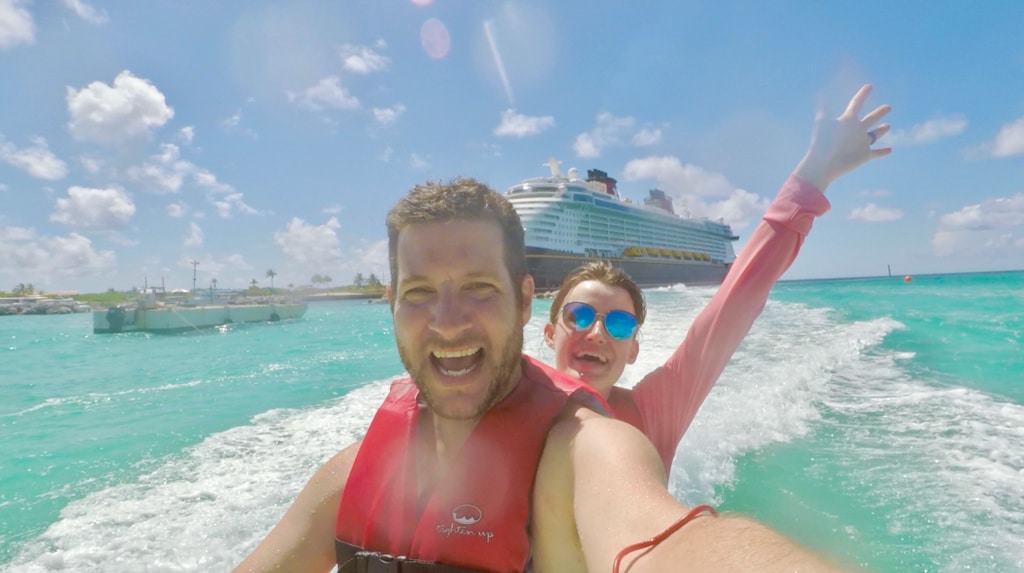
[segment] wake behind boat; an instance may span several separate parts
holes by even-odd
[[[700,218],[682,217],[675,213],[670,199],[663,190],[653,189],[642,206],[619,196],[615,180],[602,171],[590,169],[586,180],[579,179],[576,168],[570,169],[567,177],[562,174],[557,160],[551,159],[548,164],[552,173],[549,177],[531,178],[511,187],[505,194],[519,214],[526,233],[527,266],[539,292],[557,290],[566,274],[578,266],[592,260],[608,260],[625,271],[642,287],[664,286],[681,283],[692,285],[721,283],[735,257],[732,242],[738,239],[727,223]]]
[[[272,322],[303,317],[307,309],[307,303],[279,296],[245,297],[217,304],[190,305],[158,300],[155,292],[148,292],[134,305],[111,307],[105,310],[93,311],[93,333],[115,333],[139,331],[157,333],[175,333],[202,329],[235,323]]]

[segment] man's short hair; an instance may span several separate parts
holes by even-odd
[[[569,273],[564,279],[554,298],[550,311],[550,323],[556,324],[560,312],[570,291],[580,283],[590,280],[598,281],[608,286],[623,288],[629,295],[632,300],[638,325],[643,326],[646,314],[645,298],[642,291],[636,283],[622,270],[613,266],[610,262],[604,260],[587,262]]]
[[[521,221],[513,206],[506,198],[483,183],[472,178],[460,177],[446,183],[430,181],[416,186],[389,211],[386,220],[388,232],[390,267],[392,284],[397,281],[398,273],[397,247],[400,232],[408,226],[416,224],[455,221],[484,221],[496,223],[502,232],[505,264],[519,299],[522,295],[519,288],[526,274],[525,239]]]

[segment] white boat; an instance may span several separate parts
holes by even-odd
[[[307,309],[307,303],[282,299],[263,302],[245,302],[188,306],[158,302],[153,292],[148,294],[133,306],[117,306],[93,312],[93,333],[115,333],[140,331],[158,333],[177,333],[236,323],[272,322],[303,317]]]
[[[557,160],[549,160],[550,176],[525,180],[511,187],[505,194],[520,216],[525,232],[528,271],[533,275],[538,291],[556,290],[568,272],[587,261],[608,260],[627,273],[642,287],[662,286],[681,283],[692,285],[721,283],[735,257],[732,242],[738,239],[728,224],[703,218],[681,217],[675,213],[670,200],[662,190],[654,189],[641,205],[619,197],[615,180],[602,171],[590,169],[586,180],[579,179],[575,167],[563,176]]]

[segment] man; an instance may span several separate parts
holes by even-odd
[[[392,309],[396,342],[411,379],[396,381],[363,440],[342,450],[313,476],[273,531],[235,571],[328,571],[339,561],[339,571],[523,571],[530,567],[539,572],[610,571],[619,565],[632,572],[685,570],[830,571],[836,570],[767,528],[743,518],[693,516],[668,493],[659,456],[641,433],[627,424],[599,414],[607,406],[581,383],[521,355],[523,325],[529,320],[534,284],[526,273],[522,226],[512,206],[500,195],[472,179],[458,179],[447,184],[432,183],[414,188],[387,216],[393,290]],[[619,556],[620,550],[666,531],[673,532],[649,549]]]
[[[824,214],[830,206],[823,193],[833,180],[871,160],[889,155],[891,148],[871,148],[877,138],[888,132],[889,124],[876,125],[890,110],[888,105],[879,106],[861,119],[860,112],[871,90],[864,85],[853,97],[843,115],[827,123],[819,117],[809,149],[768,209],[763,219],[744,246],[712,300],[691,325],[679,347],[663,365],[648,374],[631,389],[615,386],[626,365],[635,362],[640,348],[636,336],[647,314],[641,289],[621,271],[605,263],[588,264],[567,275],[554,298],[545,332],[545,341],[555,352],[555,366],[561,371],[587,382],[607,400],[615,416],[641,430],[654,444],[666,469],[670,469],[677,445],[734,352],[765,305],[771,288],[794,260],[815,218]]]

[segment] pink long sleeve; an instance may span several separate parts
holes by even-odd
[[[794,261],[814,219],[828,211],[830,203],[814,185],[792,174],[782,187],[760,223],[742,249],[716,294],[690,327],[683,341],[665,364],[645,376],[630,393],[637,410],[627,407],[628,413],[639,414],[639,427],[655,445],[667,469],[671,466],[677,445],[734,352],[764,307],[772,287]],[[611,403],[629,400],[621,393],[616,391]]]

